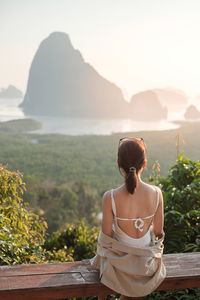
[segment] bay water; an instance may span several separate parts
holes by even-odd
[[[109,119],[85,118],[65,117],[67,118],[59,117],[35,116],[25,116],[22,110],[18,107],[23,99],[8,99],[0,98],[0,121],[2,122],[12,120],[30,118],[43,123],[42,128],[38,130],[34,131],[34,133],[44,134],[55,133],[63,134],[68,135],[83,135],[87,134],[104,135],[109,135],[116,132],[133,132],[142,131],[163,130],[174,129],[180,126],[172,121],[174,120],[184,120],[184,110],[177,112],[169,112],[167,120],[164,120],[153,122],[136,121],[129,119]],[[195,103],[200,110],[199,103]]]

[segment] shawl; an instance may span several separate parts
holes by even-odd
[[[151,242],[149,247],[142,247],[128,246],[119,241],[115,237],[110,237],[106,235],[101,231],[98,238],[97,252],[95,257],[90,260],[91,264],[96,268],[100,270],[100,281],[106,286],[118,293],[130,297],[141,297],[149,294],[155,290],[159,286],[166,276],[166,270],[162,260],[164,234],[160,239],[156,239],[154,232],[151,230]]]

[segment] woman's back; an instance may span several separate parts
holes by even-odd
[[[160,236],[163,232],[163,203],[162,194],[159,188],[150,185],[143,182],[140,177],[142,171],[146,166],[146,147],[143,139],[135,138],[124,138],[120,140],[118,150],[118,165],[120,170],[124,177],[124,184],[120,187],[110,192],[110,190],[104,194],[103,201],[103,208],[102,231],[111,237],[113,229],[119,239],[119,240],[128,242],[135,244],[134,238],[138,241],[143,238],[143,246],[150,244],[150,225],[152,225],[155,235]]]
[[[112,236],[114,232],[116,238],[122,242],[132,246],[145,247],[149,245],[151,241],[150,230],[152,229],[157,237],[163,235],[163,224],[164,220],[163,211],[163,201],[162,194],[159,188],[154,186],[149,185],[139,180],[137,189],[133,195],[129,193],[124,185],[114,190],[109,191],[104,194],[103,201],[103,209],[102,230],[106,235]]]
[[[156,214],[159,203],[159,190],[155,187],[142,182],[141,181],[138,185],[137,189],[133,195],[127,192],[126,188],[123,186],[112,191],[110,197],[111,197],[113,214],[114,216],[114,224],[118,225],[118,227],[131,238],[138,239],[144,236],[149,230],[150,226],[153,222],[154,216]]]
[[[124,177],[124,184],[116,189],[106,192],[103,197],[102,216],[102,231],[106,242],[101,244],[102,250],[100,257],[103,256],[101,272],[103,277],[108,279],[102,282],[106,284],[111,288],[116,287],[117,292],[121,283],[120,278],[127,277],[120,292],[128,296],[135,296],[138,287],[144,284],[141,280],[137,269],[138,263],[142,261],[142,268],[146,274],[151,271],[151,265],[146,264],[146,259],[143,260],[143,255],[152,245],[156,245],[155,236],[150,234],[152,229],[156,236],[160,237],[163,233],[163,222],[164,218],[163,209],[163,200],[161,191],[158,187],[152,186],[143,182],[140,177],[143,170],[146,166],[146,146],[142,138],[123,138],[119,140],[118,155],[118,166],[120,171]],[[132,277],[129,279],[129,269],[132,259],[130,254],[136,251],[136,260],[133,267],[135,267],[133,277],[136,278],[136,288],[130,292],[127,291],[127,286],[132,286]],[[118,260],[117,253],[113,248],[117,241],[117,248],[125,251],[119,254],[119,259],[123,258],[119,269],[115,264]],[[160,243],[158,248],[159,256],[163,250]],[[151,286],[151,291],[158,286],[154,282]],[[147,295],[142,289],[140,295]],[[145,279],[145,283],[149,280],[150,276]],[[160,276],[162,281],[165,276]],[[148,263],[150,257],[147,255]],[[111,245],[107,242],[111,240]],[[105,262],[108,261],[107,268]],[[154,271],[160,269],[156,267]],[[105,255],[101,254],[105,251]],[[113,285],[109,284],[113,281]]]

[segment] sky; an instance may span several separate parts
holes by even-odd
[[[182,90],[190,97],[200,96],[200,0],[195,0],[0,0],[0,88],[13,84],[25,93],[31,62],[42,40],[55,31],[61,31],[68,34],[74,47],[81,52],[85,60],[91,64],[102,76],[119,86],[128,101],[134,93],[153,88],[173,87]]]

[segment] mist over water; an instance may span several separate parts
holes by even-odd
[[[193,106],[194,104],[199,111],[200,111],[200,98],[192,98],[190,99],[189,100],[189,105],[193,104]]]
[[[6,121],[8,121],[16,119],[21,119],[25,118],[23,111],[17,106],[22,102],[22,99],[16,98],[18,99],[14,99],[12,98],[8,99],[0,98],[0,120],[1,122]]]
[[[80,118],[72,118],[37,116],[25,116],[22,110],[18,106],[23,99],[8,99],[0,98],[0,121],[2,122],[17,119],[31,118],[43,123],[42,129],[34,131],[34,133],[44,134],[55,133],[70,135],[83,135],[87,134],[108,135],[117,132],[145,131],[174,129],[180,126],[172,122],[174,120],[184,120],[184,115],[185,109],[178,112],[170,112],[168,115],[168,120],[165,120],[153,122],[146,122],[136,121],[129,119],[102,119]],[[200,99],[190,99],[189,104],[195,104],[198,109],[200,109]]]
[[[108,135],[117,132],[145,131],[148,130],[161,130],[177,128],[179,125],[165,121],[151,122],[141,122],[135,121],[128,119],[96,119],[74,118],[67,118],[45,117],[40,117],[34,116],[33,118],[43,123],[43,127],[39,130],[35,131],[35,133],[39,133],[43,134],[50,133],[58,133],[70,135],[82,135],[87,134]]]

